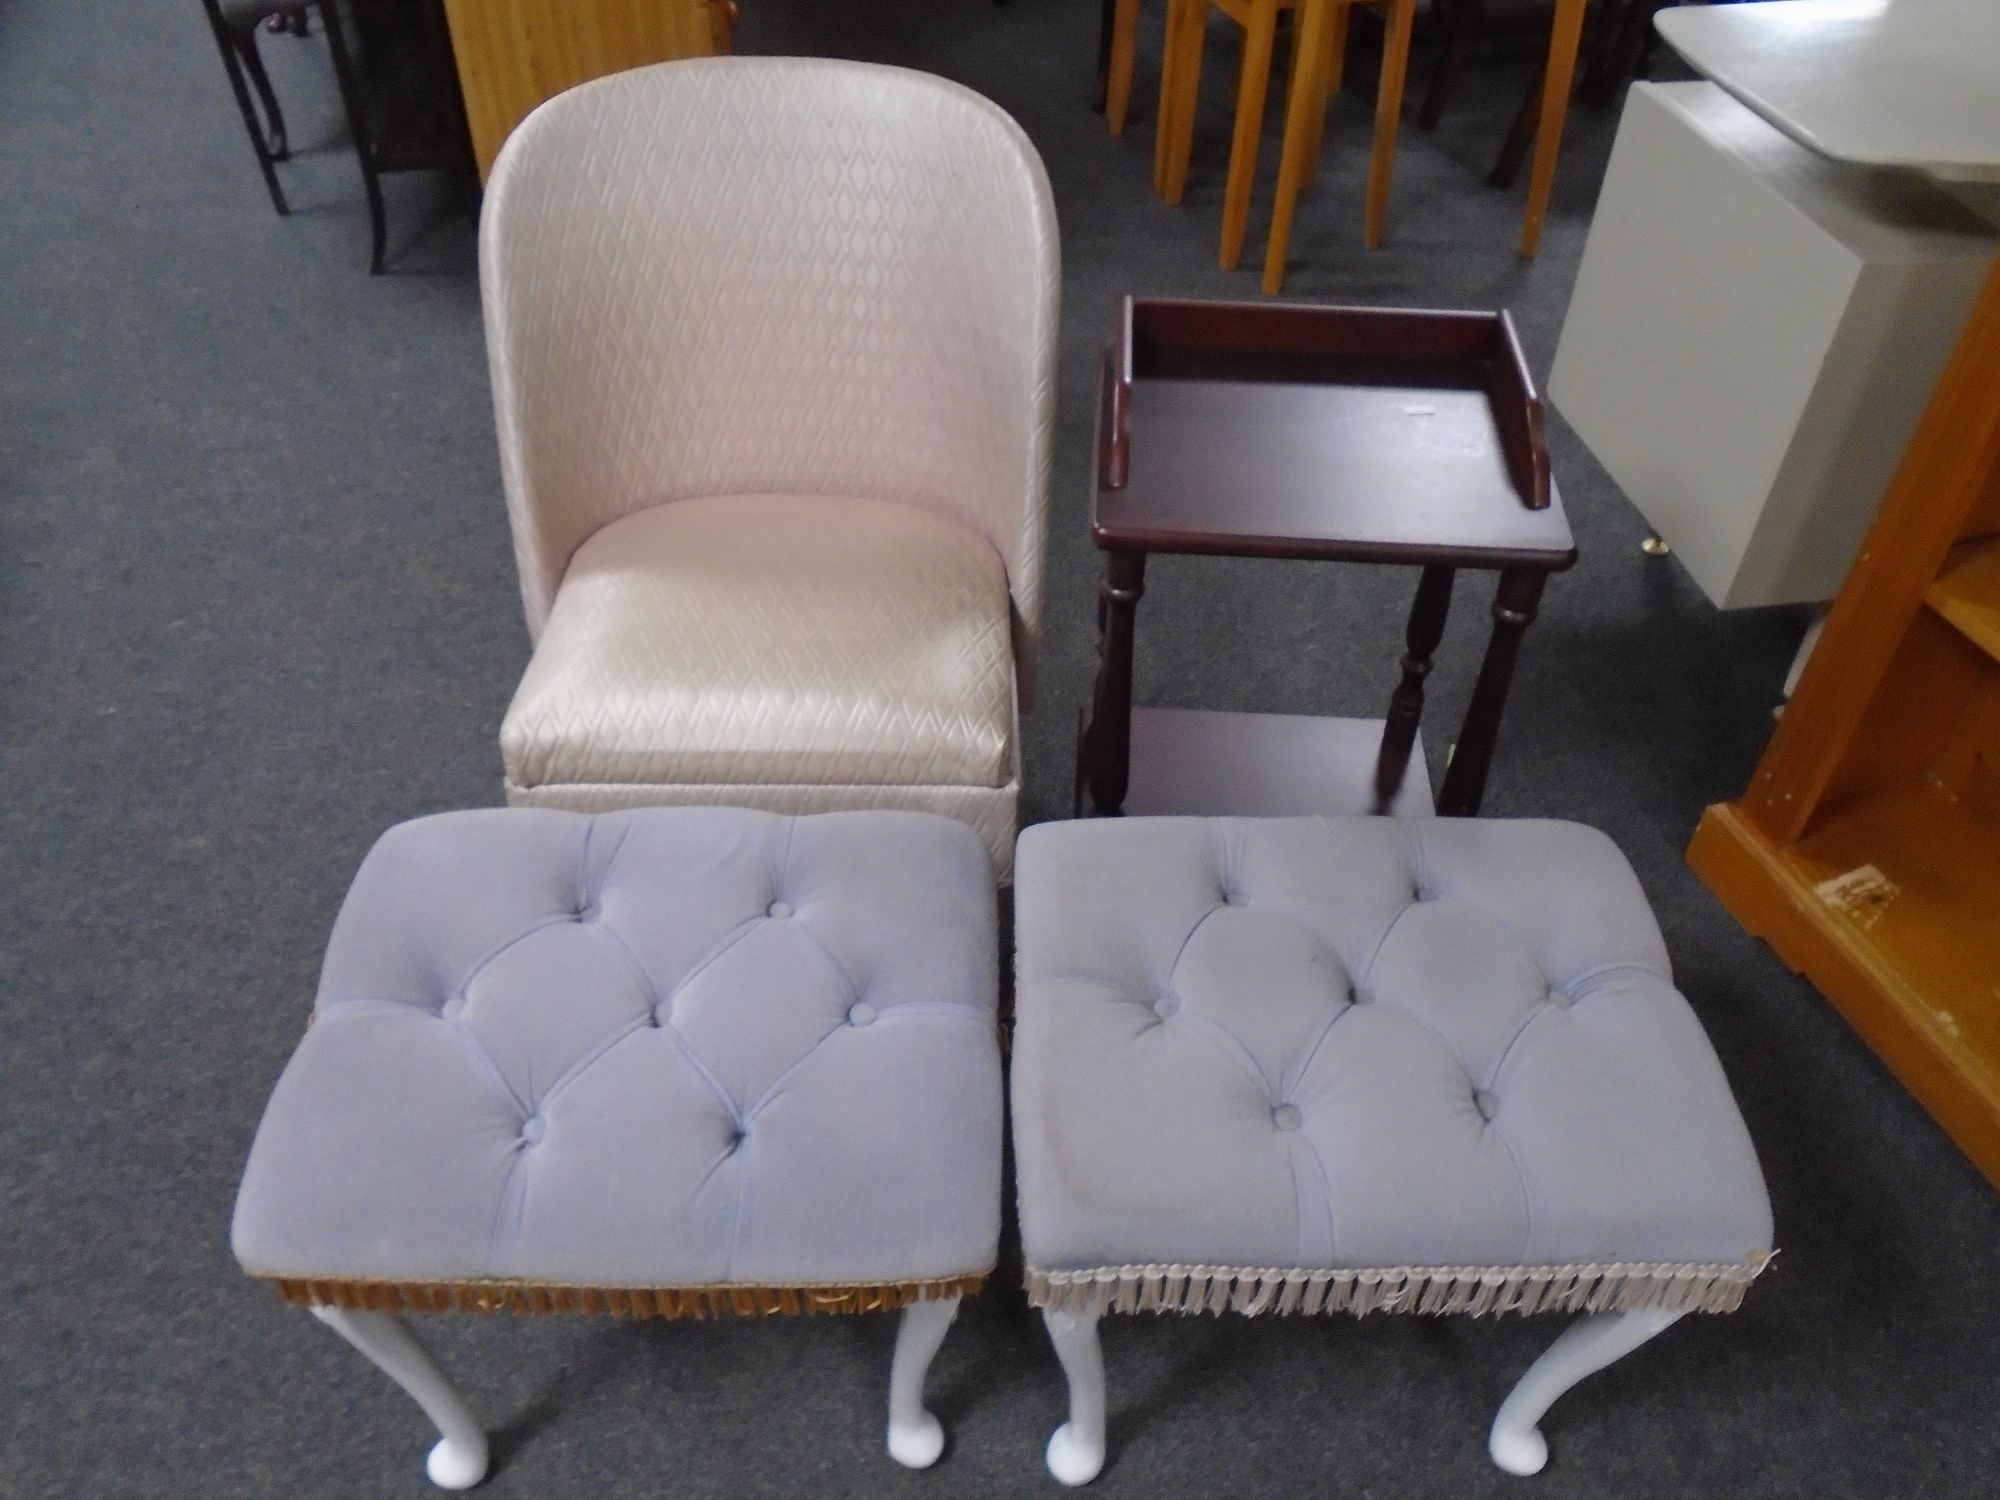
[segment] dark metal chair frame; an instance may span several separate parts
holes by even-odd
[[[307,12],[316,7],[320,10],[332,65],[367,196],[372,232],[370,275],[383,274],[386,243],[386,210],[380,182],[382,173],[470,165],[471,157],[447,34],[436,3],[419,8],[427,45],[443,60],[449,76],[451,138],[439,146],[399,145],[370,127],[367,92],[339,13],[339,0],[202,0],[256,157],[278,214],[290,214],[275,165],[291,155],[283,116],[257,50],[256,29],[269,18],[282,18],[296,35],[305,35]],[[260,123],[252,97],[253,86],[266,118]]]

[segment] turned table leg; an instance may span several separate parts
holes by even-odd
[[[1494,625],[1480,673],[1437,804],[1439,814],[1451,816],[1473,816],[1478,812],[1522,635],[1534,618],[1546,577],[1543,572],[1515,569],[1502,572],[1492,609]]]
[[[1404,780],[1424,702],[1424,682],[1432,666],[1432,658],[1443,636],[1455,574],[1454,568],[1433,566],[1423,571],[1407,627],[1406,652],[1401,661],[1402,676],[1387,713],[1375,777],[1375,813],[1387,813]]]
[[[1142,552],[1106,552],[1105,573],[1099,590],[1100,662],[1088,723],[1083,734],[1081,778],[1088,793],[1083,811],[1090,816],[1119,816],[1129,783],[1134,610],[1144,591],[1143,582],[1146,555]]]

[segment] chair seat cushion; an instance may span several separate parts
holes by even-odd
[[[1549,1287],[1518,1268],[1590,1268],[1589,1278],[1554,1276],[1563,1305],[1589,1305],[1590,1282],[1648,1267],[1621,1300],[1637,1301],[1676,1276],[1691,1305],[1733,1305],[1771,1248],[1769,1204],[1752,1146],[1714,1052],[1671,978],[1662,939],[1630,867],[1606,837],[1576,824],[1461,820],[1130,818],[1040,825],[1022,834],[1016,860],[1018,1011],[1012,1082],[1022,1233],[1035,1301],[1062,1303],[1062,1289],[1092,1283],[1149,1304],[1188,1296],[1190,1270],[1219,1285],[1208,1306],[1363,1283],[1311,1271],[1394,1270],[1391,1288],[1421,1290],[1425,1268],[1447,1268],[1426,1311]]]
[[[985,844],[961,823],[922,813],[856,812],[790,818],[739,809],[693,808],[587,815],[541,810],[487,810],[428,817],[389,830],[364,862],[333,929],[312,1024],[280,1078],[252,1147],[236,1208],[233,1245],[246,1270],[279,1280],[428,1286],[507,1281],[547,1288],[864,1287],[974,1276],[991,1270],[998,1239],[1001,1155],[994,877]]]
[[[621,519],[599,530],[576,552],[500,733],[507,778],[517,789],[563,784],[785,784],[1005,786],[1012,775],[1013,687],[1009,597],[1003,564],[989,543],[954,521],[894,502],[802,495],[751,495],[677,501]]]

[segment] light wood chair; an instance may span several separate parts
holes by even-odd
[[[1136,66],[1136,40],[1140,0],[1104,0],[1104,20],[1102,50],[1100,59],[1102,107],[1112,136],[1121,136],[1127,120]],[[1294,9],[1298,0],[1279,0],[1277,10]],[[1165,81],[1170,72],[1173,60],[1170,54],[1163,69],[1163,102]],[[1234,8],[1224,7],[1241,24],[1245,24]],[[1175,0],[1168,0],[1170,27]]]
[[[1378,249],[1383,239],[1416,0],[1303,0],[1289,89],[1286,129],[1262,286],[1267,295],[1280,291],[1298,197],[1316,176],[1328,101],[1340,86],[1349,18],[1354,4],[1380,4],[1384,6],[1386,31],[1378,90],[1373,152],[1364,203],[1364,245]]]
[[[1122,135],[1127,119],[1135,69],[1139,0],[1104,0],[1103,50],[1100,57],[1103,108],[1113,137]]]
[[[501,147],[515,127],[539,104],[586,81],[655,63],[731,53],[737,0],[444,0],[479,174],[484,182]]]
[[[1610,104],[1623,84],[1641,70],[1653,36],[1653,17],[1679,0],[1558,0],[1550,9],[1551,42],[1516,115],[1488,181],[1493,188],[1510,189],[1532,145],[1536,152],[1521,245],[1523,256],[1535,254],[1553,183],[1554,169],[1571,92],[1600,107]],[[1451,33],[1417,119],[1419,127],[1428,131],[1437,125],[1469,47],[1485,23],[1484,0],[1458,0]],[[1594,25],[1595,31],[1581,85],[1571,87],[1585,31]],[[1550,131],[1540,129],[1544,120],[1553,122]]]
[[[1240,259],[1246,232],[1279,12],[1303,5],[1293,61],[1291,114],[1308,122],[1300,143],[1298,188],[1312,177],[1320,147],[1327,101],[1341,83],[1349,14],[1356,4],[1382,5],[1388,13],[1373,155],[1366,198],[1364,242],[1372,249],[1381,243],[1416,0],[1169,0],[1155,160],[1155,187],[1173,205],[1183,198],[1190,157],[1210,2],[1245,29],[1232,148],[1225,190],[1219,261],[1223,269],[1234,269]],[[1136,0],[1117,0],[1106,111],[1116,134],[1129,104],[1132,47],[1128,31],[1136,29]],[[1304,18],[1317,4],[1321,13],[1316,30]]]
[[[1262,287],[1268,293],[1279,291],[1297,199],[1315,172],[1326,97],[1339,81],[1338,56],[1345,34],[1346,11],[1357,3],[1388,3],[1390,38],[1385,48],[1374,161],[1369,182],[1365,241],[1372,249],[1380,243],[1394,149],[1394,129],[1400,105],[1413,0],[1306,0],[1294,67],[1326,56],[1333,60],[1322,65],[1323,86],[1303,93],[1295,85],[1289,105],[1285,146]],[[1522,125],[1518,156],[1533,139],[1533,165],[1519,252],[1531,258],[1537,251],[1551,193],[1588,0],[1556,0],[1550,45]],[[1316,23],[1310,14],[1316,6],[1322,14]]]
[[[1240,259],[1252,194],[1278,14],[1297,0],[1212,0],[1215,5],[1244,30],[1230,162],[1225,187],[1219,257],[1221,268],[1234,269]],[[1169,0],[1155,157],[1155,187],[1171,205],[1182,201],[1191,153],[1210,0]]]

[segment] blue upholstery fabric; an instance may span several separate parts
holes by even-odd
[[[1603,835],[1575,824],[1465,820],[1132,818],[1034,826],[1017,851],[1018,1013],[1011,1085],[1022,1230],[1030,1273],[1179,1262],[1242,1267],[1502,1267],[1626,1262],[1758,1265],[1772,1243],[1769,1204],[1752,1146],[1709,1042],[1672,982],[1661,937],[1629,866]]]
[[[233,1247],[249,1272],[282,1278],[456,1281],[501,1278],[591,1286],[797,1285],[894,1282],[986,1273],[997,1252],[1001,1158],[994,877],[986,845],[959,822],[923,813],[853,812],[791,818],[738,809],[696,808],[585,815],[534,809],[450,813],[393,827],[364,861],[332,933],[312,1024],[279,1081],[250,1154],[235,1213]]]

